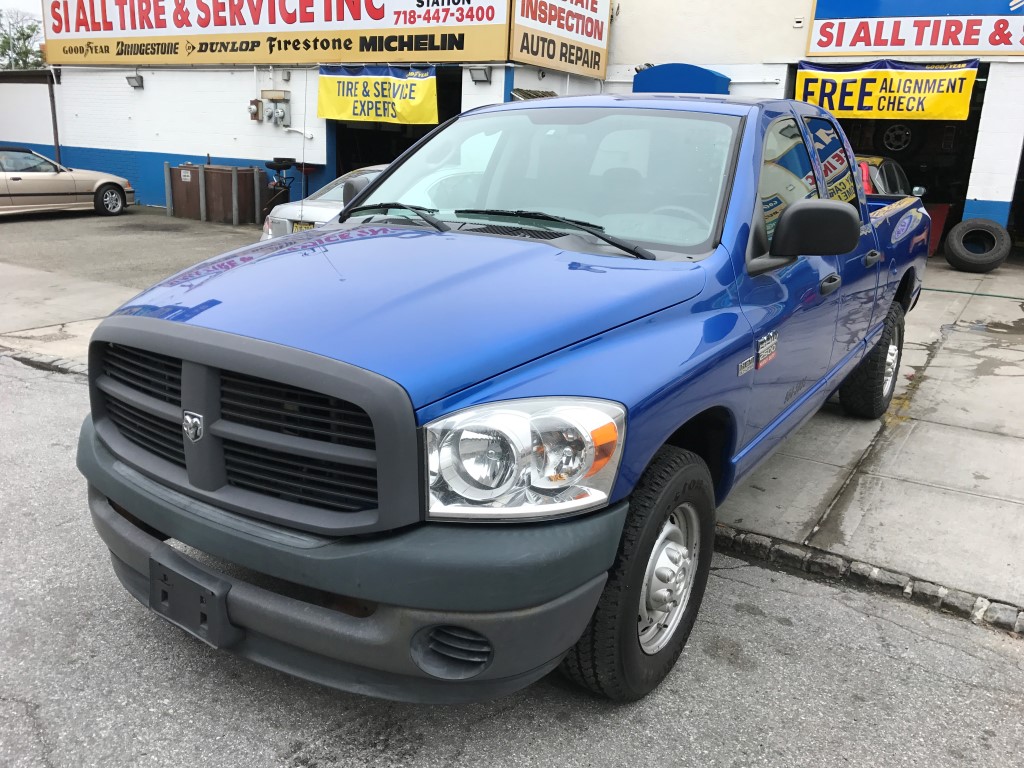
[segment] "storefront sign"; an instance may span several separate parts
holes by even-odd
[[[795,92],[797,99],[821,106],[840,118],[967,120],[972,92],[977,73],[978,59],[944,64],[910,64],[886,59],[861,65],[823,65],[801,62],[797,72]]]
[[[317,117],[338,120],[382,122],[405,124],[436,124],[438,120],[436,80],[434,67],[413,69],[382,66],[366,67],[320,66]]]
[[[1024,55],[1024,3],[1019,0],[817,0],[808,45],[808,56],[827,56],[887,54],[953,54]]]
[[[43,0],[46,36],[46,57],[49,64],[128,65],[183,64],[187,65],[343,63],[462,62],[505,60],[507,54],[508,0]]]
[[[610,0],[513,0],[512,30],[510,41],[509,58],[514,61],[601,79],[605,78],[610,17]]]

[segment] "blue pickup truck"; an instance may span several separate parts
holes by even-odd
[[[929,221],[918,199],[865,197],[844,134],[828,112],[796,102],[650,94],[538,100],[476,109],[444,124],[367,185],[353,184],[340,222],[245,248],[188,269],[147,290],[100,324],[90,345],[91,414],[82,427],[78,452],[92,516],[121,582],[144,605],[211,646],[340,689],[407,701],[460,702],[508,694],[559,667],[577,683],[614,700],[635,700],[652,690],[671,671],[695,623],[712,559],[716,504],[833,394],[853,417],[878,418],[890,404],[900,363],[905,313],[917,302],[925,266]]]

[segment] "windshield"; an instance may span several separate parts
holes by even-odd
[[[669,110],[550,107],[486,113],[461,118],[435,136],[384,179],[359,207],[375,203],[395,202],[428,208],[441,220],[479,220],[487,214],[467,213],[465,209],[486,209],[492,211],[538,211],[595,225],[611,235],[650,247],[696,253],[711,250],[725,191],[739,117]],[[549,221],[522,221],[530,226],[564,228]],[[390,215],[415,216],[396,209]]]

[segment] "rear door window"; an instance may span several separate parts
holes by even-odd
[[[844,147],[837,128],[828,120],[821,118],[807,118],[806,123],[814,142],[814,147],[824,172],[828,198],[850,203],[859,209],[858,195],[852,165]]]
[[[46,173],[56,172],[56,167],[49,161],[32,153],[17,151],[2,151],[0,155],[0,168],[7,172],[14,172],[31,173],[35,172]]]

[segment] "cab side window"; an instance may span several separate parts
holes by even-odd
[[[768,242],[770,244],[779,218],[788,206],[802,199],[820,197],[809,153],[796,121],[792,119],[783,119],[772,124],[767,131],[759,183],[759,195],[762,205]]]
[[[830,121],[820,118],[806,118],[807,126],[812,136],[815,150],[821,163],[825,177],[828,197],[834,200],[850,203],[859,210],[859,201],[853,173],[853,167],[847,154],[837,129]]]

